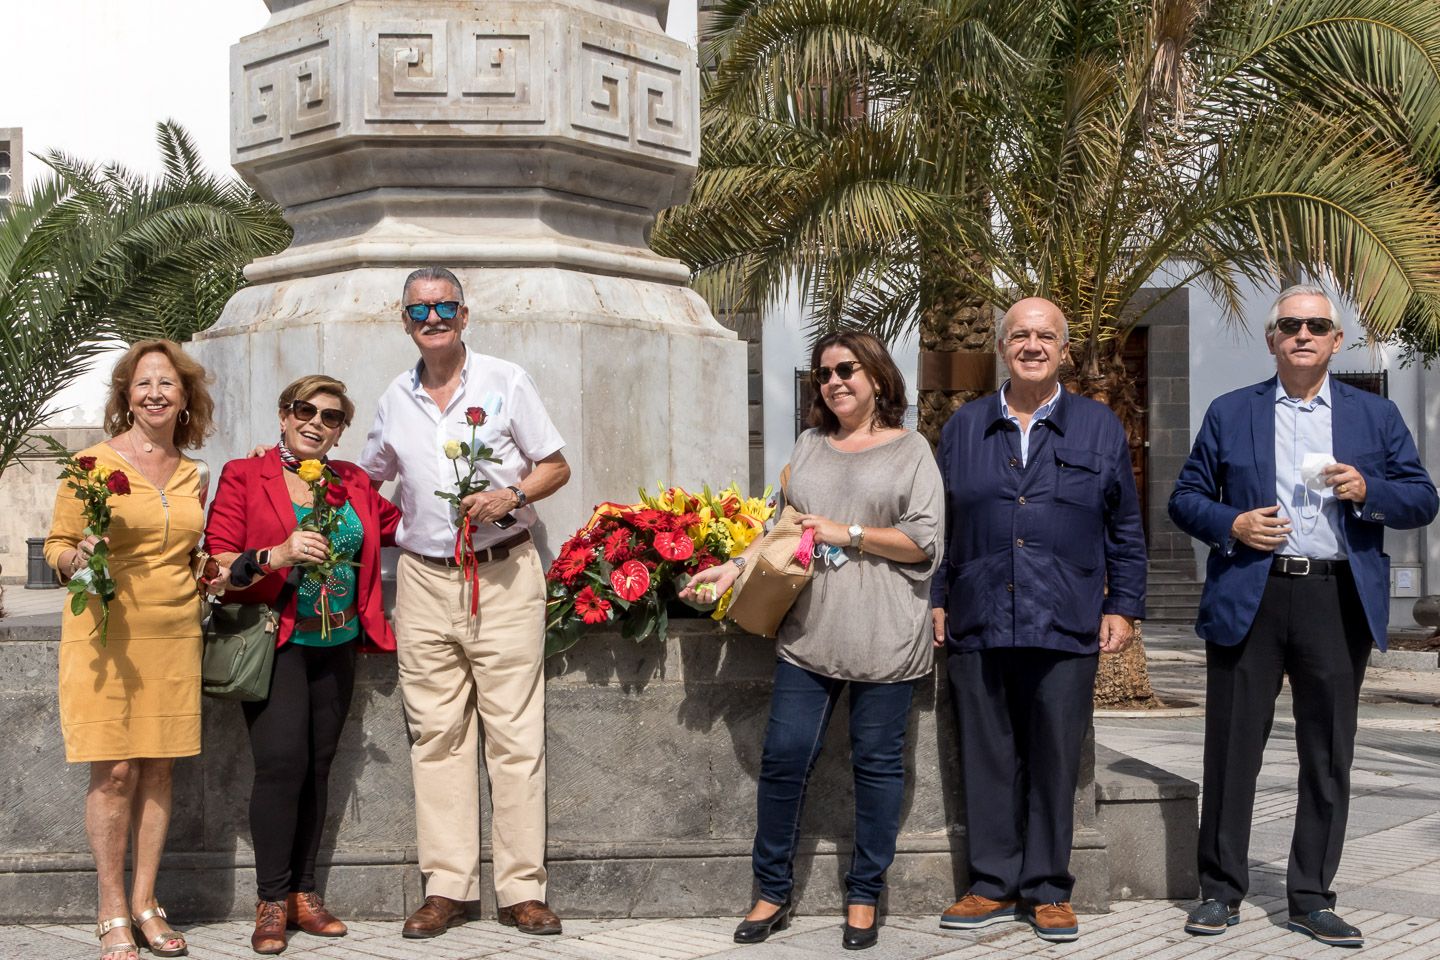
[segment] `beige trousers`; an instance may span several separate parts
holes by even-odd
[[[546,795],[543,642],[545,600],[543,570],[533,542],[518,546],[506,559],[480,565],[479,615],[472,621],[462,571],[437,567],[403,554],[398,562],[395,618],[399,678],[409,731],[416,806],[419,862],[427,894],[465,901],[479,900],[481,847],[477,744],[483,727],[485,761],[491,788],[494,879],[499,906],[546,898]]]

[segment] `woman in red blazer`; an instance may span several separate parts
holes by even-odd
[[[256,768],[249,809],[256,864],[258,905],[252,949],[271,955],[285,949],[287,924],[321,936],[344,936],[346,925],[328,912],[316,892],[315,863],[326,813],[328,775],[352,698],[356,648],[363,642],[392,652],[396,643],[382,606],[380,548],[392,544],[400,512],[374,490],[358,466],[326,456],[353,418],[354,406],[342,382],[317,374],[292,382],[279,396],[281,442],[261,457],[227,462],[222,472],[206,526],[207,549],[223,564],[230,564],[232,583],[242,588],[225,594],[228,601],[269,603],[281,612],[271,688],[267,700],[242,703]],[[302,462],[325,461],[343,483],[346,496],[338,529],[330,536],[296,527],[311,511],[311,489],[300,473]],[[324,586],[328,599],[328,617],[320,617],[321,586],[304,577],[304,568],[335,554],[347,559]]]

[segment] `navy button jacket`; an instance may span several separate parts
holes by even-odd
[[[1027,465],[1021,466],[1018,428],[1000,415],[998,399],[992,396],[966,404],[945,424],[938,455],[946,490],[946,553],[932,586],[932,605],[947,609],[948,648],[959,651],[1027,646],[1084,654],[1097,653],[1101,613],[1143,618],[1146,586],[1146,554],[1144,533],[1125,432],[1114,412],[1094,401],[1064,391],[1050,416],[1032,423]]]

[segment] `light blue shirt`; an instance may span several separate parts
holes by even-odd
[[[1333,458],[1331,394],[1327,375],[1315,397],[1309,403],[1288,395],[1278,379],[1275,400],[1275,443],[1276,491],[1280,517],[1288,518],[1291,528],[1286,543],[1275,553],[1329,560],[1345,559],[1347,555],[1344,543],[1342,505],[1330,487],[1310,488],[1304,484],[1301,472],[1305,454],[1326,454]]]
[[[1057,384],[1056,392],[1034,412],[1027,427],[1021,427],[1019,418],[1010,413],[1006,398],[1006,394],[1011,381],[1007,378],[998,392],[1001,416],[1018,427],[1020,434],[1020,457],[1022,466],[1028,465],[1028,449],[1031,429],[1041,420],[1051,415],[1060,400],[1064,388]]]

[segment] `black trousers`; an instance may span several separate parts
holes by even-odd
[[[273,901],[286,899],[287,893],[315,891],[315,864],[326,816],[330,769],[349,710],[355,681],[355,642],[333,647],[311,647],[287,644],[276,652],[269,699],[243,703],[255,769],[249,813],[256,865],[258,899]]]
[[[971,884],[970,891],[996,900],[1020,899],[1033,903],[1069,902],[1075,881],[1069,869],[1074,823],[1074,799],[1084,738],[1092,717],[1092,700],[1098,657],[1028,647],[948,654],[947,668],[958,725]]]
[[[1235,646],[1207,645],[1207,689],[1202,810],[1198,846],[1198,862],[1202,897],[1237,905],[1248,891],[1248,852],[1257,779],[1284,676],[1290,677],[1299,764],[1298,802],[1287,877],[1289,908],[1292,916],[1334,907],[1336,897],[1331,885],[1339,864],[1346,826],[1359,694],[1371,646],[1370,632],[1351,575],[1346,571],[1333,576],[1269,576],[1256,618],[1243,642]]]

